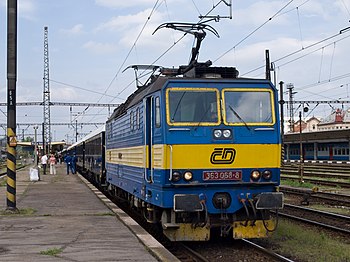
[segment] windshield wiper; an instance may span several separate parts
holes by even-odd
[[[250,132],[251,130],[251,129],[247,124],[240,116],[231,106],[230,104],[229,107],[229,108],[233,113],[245,126]]]
[[[211,107],[210,103],[207,108],[202,115],[199,122],[198,123],[195,127],[194,130],[196,130],[200,125],[203,121],[204,119],[207,115],[207,113]]]
[[[183,93],[177,104],[174,112],[171,118],[171,119],[174,123],[174,119],[177,112],[180,104],[186,92],[187,91],[183,92]]]

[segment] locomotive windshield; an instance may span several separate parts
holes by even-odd
[[[167,90],[167,120],[170,125],[217,125],[221,123],[220,104],[220,95],[218,89],[210,88],[171,88]],[[227,88],[222,90],[223,110],[222,114],[225,125],[270,125],[274,124],[275,120],[273,105],[273,95],[271,90],[267,89],[261,89],[241,88],[237,89]]]
[[[167,113],[168,123],[172,124],[189,125],[197,124],[200,125],[204,124],[207,125],[213,125],[218,124],[220,120],[219,109],[219,94],[217,89],[205,88],[197,89],[199,88],[172,88],[167,90],[167,98],[168,104]]]
[[[225,123],[228,124],[273,124],[275,120],[274,118],[273,111],[272,94],[270,90],[258,89],[225,89],[223,92],[225,113],[224,115]]]

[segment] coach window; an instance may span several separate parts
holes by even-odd
[[[140,129],[140,110],[138,107],[136,110],[136,129]]]
[[[161,98],[157,97],[155,99],[155,125],[158,129],[161,125],[161,121],[160,110],[160,99]]]
[[[134,124],[133,126],[134,122],[133,124],[134,113],[132,110],[130,113],[130,129],[133,130],[134,128]]]
[[[133,129],[136,130],[138,129],[137,122],[137,111],[136,109],[133,115]]]
[[[111,122],[110,125],[110,138],[113,138],[113,122]]]

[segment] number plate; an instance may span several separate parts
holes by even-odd
[[[241,180],[242,178],[242,171],[240,170],[222,170],[218,171],[203,171],[203,180],[205,181],[209,181],[228,180]]]

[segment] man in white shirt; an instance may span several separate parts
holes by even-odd
[[[46,170],[48,158],[46,154],[44,154],[41,158],[41,163],[43,170],[43,174],[46,175]]]

